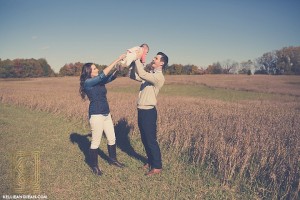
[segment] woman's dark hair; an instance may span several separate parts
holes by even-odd
[[[161,57],[160,61],[165,63],[164,64],[162,67],[164,71],[165,68],[168,64],[168,56],[162,52],[158,52],[157,55],[161,55]]]
[[[88,80],[86,79],[91,78],[91,74],[92,70],[91,65],[92,67],[93,63],[87,63],[82,66],[82,71],[80,77],[80,85],[79,92],[81,96],[82,99],[85,100],[86,94],[84,90],[84,84],[85,80]]]

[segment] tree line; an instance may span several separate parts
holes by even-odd
[[[223,62],[218,62],[208,66],[205,73],[212,74],[228,74],[232,73],[239,74],[259,74],[282,75],[300,75],[300,46],[298,47],[285,47],[281,49],[265,53],[260,57],[253,60],[250,60],[239,63],[231,60],[227,60]]]
[[[20,59],[8,60],[10,59],[2,60],[0,58],[0,78],[17,78],[36,77],[48,77],[55,76],[55,73],[45,59],[42,58],[37,60],[32,58],[33,59]]]
[[[168,65],[165,69],[165,75],[191,75],[214,74],[259,74],[282,75],[300,75],[300,46],[296,47],[290,46],[292,47],[285,47],[281,49],[265,53],[260,57],[255,59],[242,62],[239,63],[229,59],[222,62],[217,62],[210,65],[205,69],[198,66],[189,64],[189,65],[176,64]],[[65,64],[57,74],[53,71],[45,59],[20,59],[8,60],[10,59],[2,60],[0,58],[0,78],[8,78],[15,77],[19,78],[32,77],[67,76],[79,76],[81,72],[81,69],[84,63],[78,62]],[[128,67],[119,72],[119,76],[126,76],[128,73]],[[95,64],[99,70],[103,70],[107,65],[103,65]],[[145,67],[149,70],[149,65]]]

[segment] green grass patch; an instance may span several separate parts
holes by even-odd
[[[118,92],[129,93],[137,93],[139,91],[140,85],[134,85],[130,86],[124,86],[112,87],[108,89],[109,92],[113,92],[120,93]]]
[[[219,88],[210,87],[202,85],[189,85],[185,84],[181,85],[175,84],[167,84],[163,86],[160,92],[160,95],[175,96],[181,96],[188,97],[186,96],[194,97],[198,97],[210,99],[216,99],[225,101],[229,101],[252,100],[265,100],[269,99],[274,98],[275,94],[260,93],[256,92],[248,91],[235,90],[231,89]],[[128,87],[124,86],[125,87],[114,87],[109,89],[110,93],[111,92],[137,93],[139,90],[139,86],[132,86]]]
[[[107,161],[106,138],[102,138],[99,154],[99,164],[104,172],[103,177],[98,177],[92,174],[86,162],[86,158],[90,140],[89,129],[79,122],[69,120],[59,116],[43,112],[35,111],[23,108],[0,104],[0,124],[1,130],[0,141],[1,156],[0,154],[1,172],[0,180],[1,184],[0,195],[11,195],[16,194],[13,184],[15,180],[12,178],[13,166],[12,156],[18,151],[22,151],[31,152],[36,151],[40,152],[40,194],[47,195],[48,199],[246,199],[250,198],[238,194],[232,189],[221,186],[219,182],[213,178],[206,172],[197,167],[187,164],[185,160],[178,156],[178,152],[174,151],[170,148],[165,148],[162,144],[162,150],[164,169],[162,174],[151,177],[144,177],[145,171],[140,168],[143,164],[142,160],[145,154],[139,137],[130,137],[130,134],[117,138],[122,138],[122,141],[118,141],[119,147],[117,150],[119,161],[126,163],[126,168],[120,169],[110,166]],[[125,138],[128,141],[124,143]]]

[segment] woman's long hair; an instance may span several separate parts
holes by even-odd
[[[93,63],[87,63],[82,66],[82,71],[80,77],[80,85],[79,92],[82,99],[85,100],[86,94],[84,90],[84,84],[85,80],[88,80],[86,79],[91,78],[91,74],[92,70],[91,65],[92,67]]]

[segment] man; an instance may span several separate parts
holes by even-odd
[[[138,125],[140,130],[142,142],[144,146],[147,155],[148,161],[144,166],[145,169],[149,169],[148,173],[146,173],[146,176],[149,176],[160,173],[162,170],[162,165],[161,154],[159,145],[157,141],[157,112],[156,108],[157,100],[157,96],[164,83],[165,79],[162,71],[168,63],[168,56],[161,52],[158,52],[154,58],[151,63],[152,70],[150,73],[145,71],[143,65],[139,59],[132,64],[132,68],[130,74],[130,78],[142,82],[140,89],[137,106],[138,108]]]

